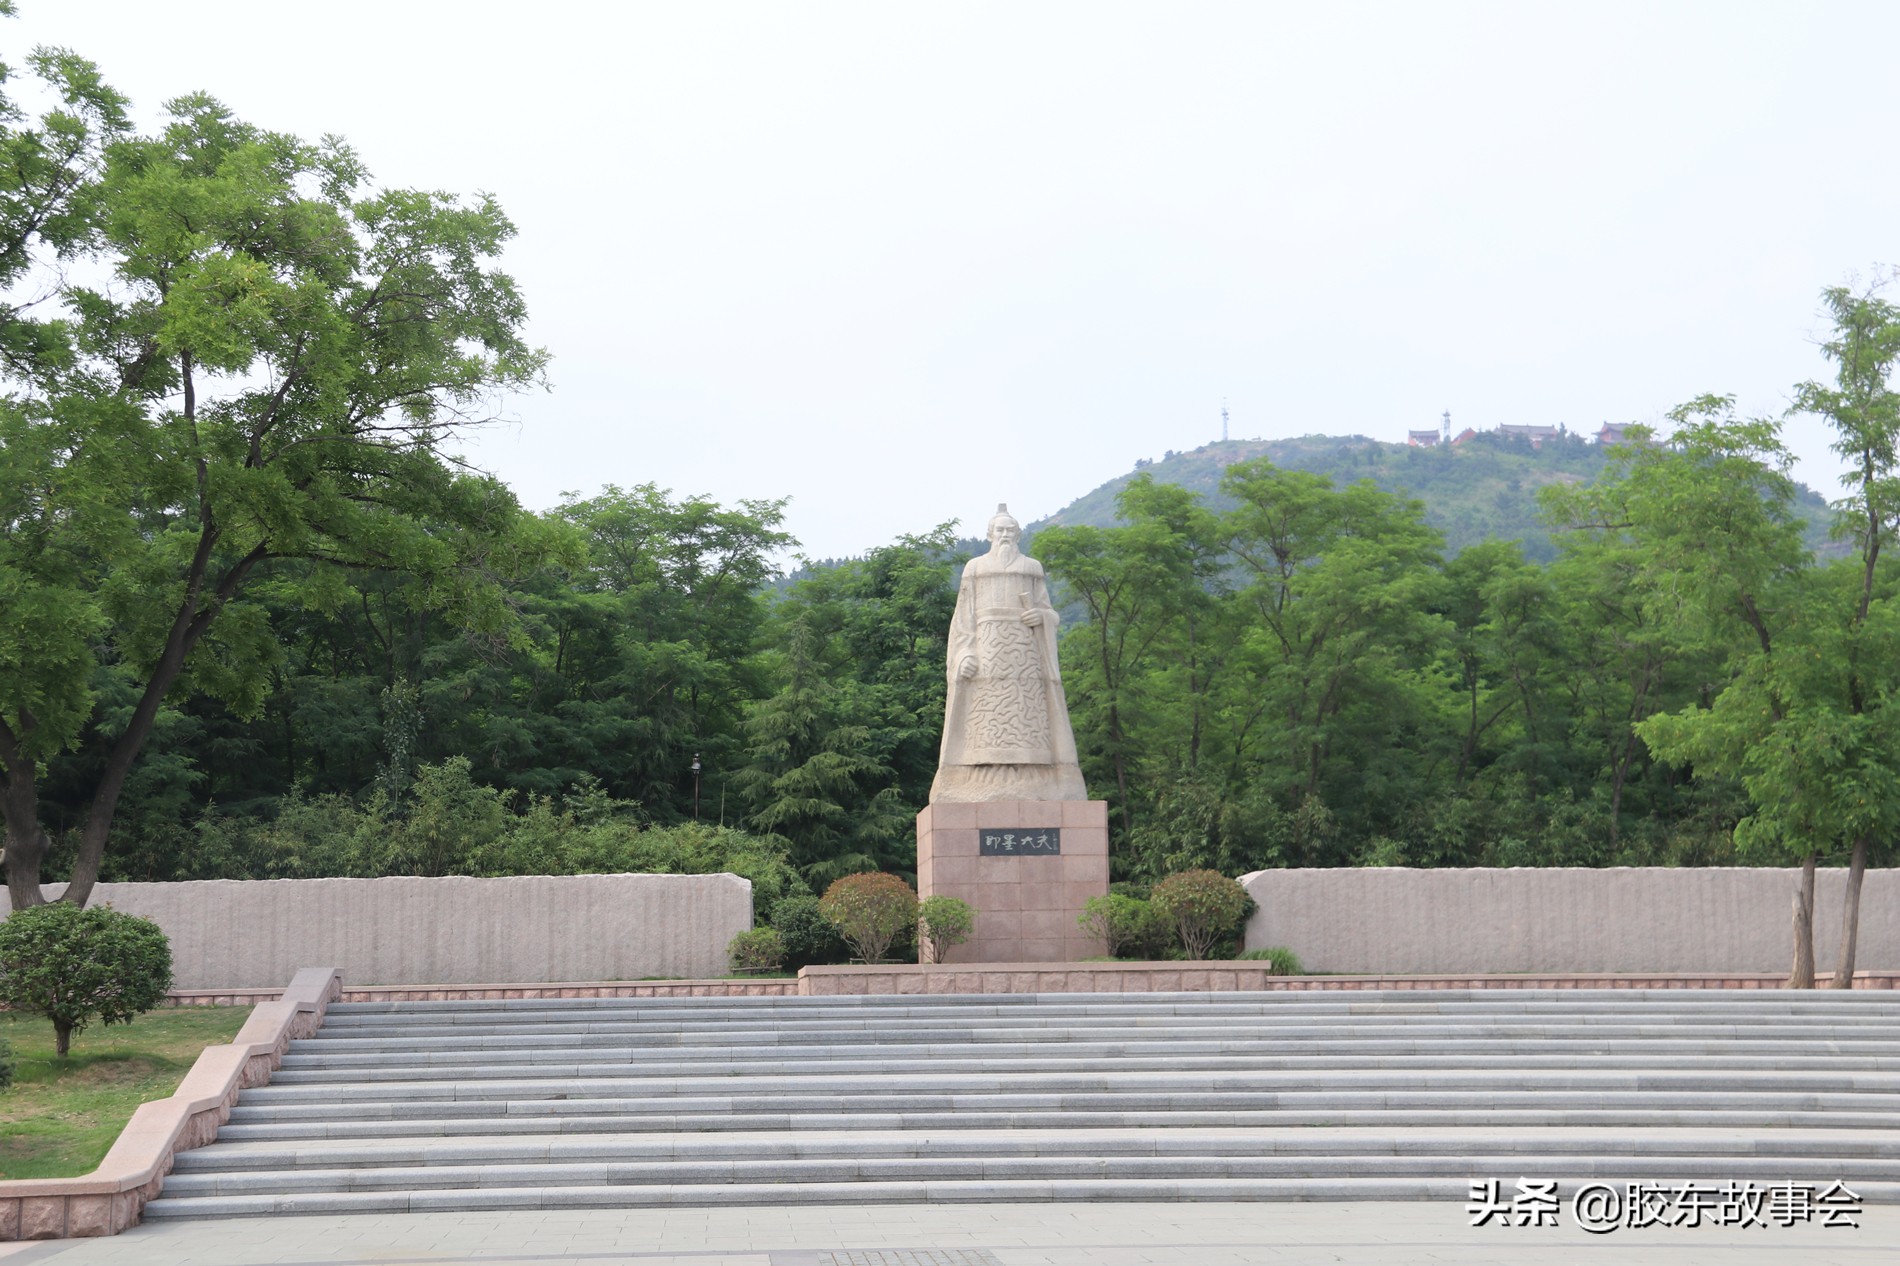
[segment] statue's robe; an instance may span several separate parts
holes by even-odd
[[[1005,566],[993,552],[972,560],[965,567],[947,645],[948,696],[939,770],[932,787],[931,802],[1086,799],[1059,671],[1056,644],[1059,616],[1050,603],[1042,566],[1021,553]],[[966,680],[958,672],[966,657],[976,660],[976,674]],[[1039,626],[1023,624],[1023,612],[1034,609],[1043,613]]]

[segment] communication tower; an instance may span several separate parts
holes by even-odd
[[[1224,397],[1221,410],[1222,428],[1221,441],[1226,442],[1229,437],[1229,412],[1226,399]]]
[[[1444,444],[1449,444],[1451,437],[1451,415],[1447,409],[1442,415],[1442,435]]]

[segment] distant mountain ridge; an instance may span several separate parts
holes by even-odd
[[[1426,521],[1445,535],[1448,556],[1486,539],[1519,540],[1528,559],[1545,563],[1558,553],[1549,527],[1538,519],[1537,490],[1553,483],[1590,483],[1608,468],[1609,449],[1576,433],[1561,434],[1539,446],[1495,433],[1481,433],[1454,445],[1417,446],[1384,442],[1361,436],[1305,436],[1291,439],[1214,441],[1190,451],[1168,454],[1104,484],[1051,515],[1028,526],[1026,536],[1048,526],[1089,525],[1108,528],[1117,522],[1115,500],[1119,491],[1139,473],[1201,493],[1211,509],[1229,509],[1233,503],[1218,490],[1226,466],[1264,456],[1280,467],[1326,475],[1339,487],[1366,478],[1383,490],[1415,498],[1424,504]],[[1806,521],[1809,548],[1824,552],[1832,513],[1824,499],[1803,485],[1797,490],[1797,510]]]

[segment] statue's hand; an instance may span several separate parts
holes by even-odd
[[[1040,626],[1044,621],[1044,613],[1039,609],[1032,608],[1024,611],[1021,616],[1021,622],[1030,627]]]
[[[960,661],[957,672],[959,679],[968,680],[976,675],[978,666],[976,658],[972,656],[966,656]]]

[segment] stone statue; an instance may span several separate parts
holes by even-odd
[[[1002,504],[988,523],[989,552],[971,560],[964,569],[947,644],[948,694],[939,768],[929,797],[932,803],[1014,800],[1087,800],[1057,664],[1056,635],[1059,616],[1050,603],[1042,566],[1019,551],[1021,527]]]

